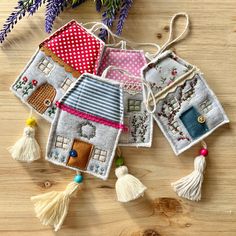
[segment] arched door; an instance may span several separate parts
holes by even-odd
[[[51,106],[52,103],[56,95],[56,91],[54,87],[48,83],[45,83],[43,84],[37,88],[37,90],[31,94],[27,100],[28,103],[37,111],[42,114],[44,113],[49,106]]]

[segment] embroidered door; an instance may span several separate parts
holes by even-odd
[[[45,83],[43,84],[37,88],[37,90],[31,94],[31,95],[27,100],[30,105],[41,114],[45,112],[48,107],[51,106],[52,103],[56,95],[56,91],[54,87],[48,83]]]
[[[84,141],[83,141],[76,139],[75,139],[73,143],[72,148],[69,155],[70,155],[67,164],[69,166],[76,167],[80,169],[85,169],[89,160],[90,157],[93,149],[93,145]]]
[[[180,118],[185,127],[188,131],[190,135],[193,139],[195,139],[206,133],[208,131],[208,127],[206,123],[205,117],[198,112],[194,107],[191,107],[182,114],[181,114]]]

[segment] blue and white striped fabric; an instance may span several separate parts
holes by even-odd
[[[72,89],[66,93],[61,102],[61,103],[71,107],[72,108],[82,112],[109,120],[114,122],[123,123],[123,93],[122,88],[118,85],[112,84],[108,82],[93,78],[91,78],[87,75],[83,75],[76,83]]]

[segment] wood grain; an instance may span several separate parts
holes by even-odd
[[[114,188],[115,178],[113,170],[107,182],[86,175],[84,189],[77,198],[72,201],[69,214],[61,231],[54,233],[51,228],[42,226],[34,215],[33,206],[29,199],[33,195],[52,190],[62,190],[73,177],[73,173],[69,170],[52,165],[42,159],[32,164],[23,164],[12,160],[6,149],[21,136],[28,110],[20,101],[9,92],[9,87],[21,71],[36,49],[38,44],[46,37],[43,27],[44,23],[44,10],[40,10],[34,17],[26,18],[20,22],[0,49],[0,159],[0,235],[40,235],[101,236],[99,235],[164,236],[180,235],[203,236],[236,236],[236,206],[235,201],[236,187],[236,137],[236,81],[236,5],[234,0],[201,0],[197,1],[179,0],[135,0],[122,36],[140,42],[146,41],[162,43],[168,38],[167,27],[171,16],[176,12],[185,11],[189,13],[191,21],[191,32],[185,40],[174,47],[177,53],[188,61],[196,65],[203,71],[208,82],[222,103],[232,123],[219,129],[206,140],[209,146],[210,154],[207,163],[207,170],[202,192],[203,198],[201,202],[195,203],[178,198],[170,187],[170,183],[193,170],[193,159],[199,147],[195,147],[176,158],[166,140],[156,125],[154,131],[154,140],[152,148],[148,149],[122,148],[131,172],[140,178],[148,188],[145,197],[127,204],[121,204],[115,201],[115,193]],[[95,12],[94,1],[88,1],[76,10],[66,10],[56,21],[54,30],[73,18],[83,22],[99,20],[101,16]],[[39,128],[37,134],[44,155],[49,126],[47,122],[39,118]],[[16,1],[0,0],[0,22],[3,23],[5,19],[13,8]]]

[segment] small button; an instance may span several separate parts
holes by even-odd
[[[206,120],[204,116],[202,115],[198,116],[198,119],[197,119],[200,124],[201,122],[201,124],[205,123]]]
[[[51,101],[49,99],[45,99],[44,101],[44,105],[48,107],[51,105]]]
[[[69,153],[71,157],[77,157],[77,151],[73,149],[69,152]]]

